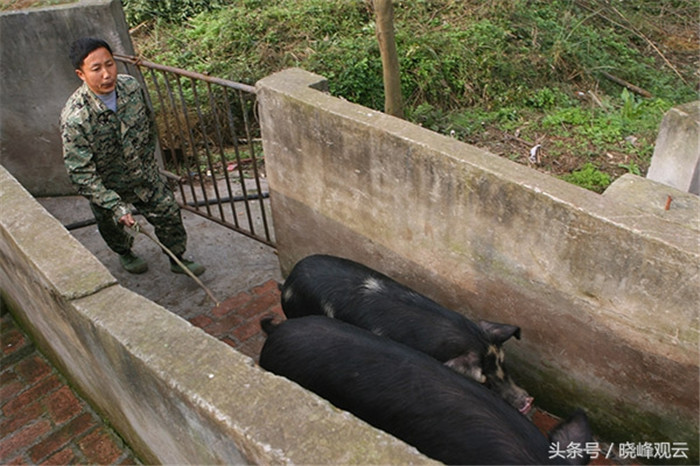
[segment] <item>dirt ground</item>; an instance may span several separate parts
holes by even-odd
[[[188,247],[185,257],[202,263],[207,271],[199,278],[218,301],[223,302],[228,298],[269,280],[281,281],[282,277],[274,249],[188,211],[183,211],[183,220],[188,236]],[[120,265],[118,256],[106,247],[95,224],[71,230],[74,237],[102,262],[117,279],[121,285],[147,298],[186,319],[208,311],[215,305],[204,290],[188,276],[175,274],[170,271],[168,258],[152,240],[141,234],[136,236],[133,249],[135,253],[145,259],[150,267],[146,273],[138,275],[128,274]],[[37,199],[41,204],[65,226],[93,218],[87,201],[79,196]],[[153,229],[140,215],[135,219],[151,233]]]
[[[573,147],[577,146],[569,138],[552,134],[537,136],[535,140],[526,140],[513,133],[505,132],[495,127],[491,126],[467,140],[463,141],[486,150],[494,154],[511,160],[552,176],[562,176],[581,168],[582,160],[579,151],[565,151],[556,155],[551,153],[549,148],[558,147]],[[628,152],[609,150],[595,158],[595,163],[600,171],[608,174],[613,180],[629,172],[624,166],[632,163],[639,167],[642,173],[647,173],[650,161]],[[534,162],[530,162],[530,151],[535,145],[541,145]],[[587,149],[588,153],[599,153],[600,149],[591,143]]]

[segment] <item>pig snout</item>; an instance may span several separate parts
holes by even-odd
[[[515,384],[511,378],[507,376],[503,377],[499,374],[495,373],[490,374],[487,372],[485,385],[496,392],[506,401],[524,415],[528,413],[533,406],[534,398],[529,395],[527,391]]]
[[[504,400],[524,415],[527,415],[533,407],[534,399],[527,391],[515,384],[511,378],[498,373],[499,371],[492,373],[478,371],[455,367],[454,364],[445,364],[450,368],[467,376],[483,384],[500,395]]]
[[[520,412],[524,415],[527,415],[533,407],[534,398],[530,396],[525,390],[523,390],[516,386],[514,387],[518,393],[511,400],[509,396],[505,394],[505,399],[512,405]]]

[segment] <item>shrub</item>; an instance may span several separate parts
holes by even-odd
[[[566,181],[584,188],[590,190],[601,193],[611,184],[610,176],[607,174],[602,172],[591,163],[586,163],[582,168],[564,176],[560,177]]]
[[[128,23],[133,26],[146,21],[154,20],[158,20],[176,24],[181,24],[189,18],[194,16],[202,12],[218,8],[225,2],[217,0],[122,0],[126,18]]]
[[[393,9],[406,118],[436,131],[490,148],[506,156],[514,139],[498,134],[520,135],[519,144],[542,141],[553,163],[543,168],[560,174],[582,164],[558,159],[563,156],[599,163],[598,171],[619,172],[620,164],[636,163],[641,173],[648,163],[663,113],[674,105],[696,100],[695,32],[697,28],[697,7],[692,0],[620,2],[614,6],[606,0],[494,0],[487,2],[475,0],[395,0]],[[332,94],[380,111],[384,105],[381,61],[370,0],[329,1],[325,0],[124,0],[130,23],[135,27],[138,18],[157,17],[135,40],[140,54],[153,61],[252,84],[260,78],[287,67],[298,66],[327,77]],[[602,76],[603,70],[649,91],[654,98],[640,98]],[[688,39],[688,49],[671,48],[671,40]]]

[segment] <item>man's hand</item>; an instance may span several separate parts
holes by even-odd
[[[119,223],[124,225],[128,227],[132,227],[136,222],[133,218],[130,212],[119,219]]]

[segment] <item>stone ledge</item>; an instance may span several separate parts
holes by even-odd
[[[25,188],[20,185],[4,167],[0,166],[0,203],[3,207],[0,217],[0,233],[3,239],[0,249],[8,268],[32,268],[32,280],[41,282],[56,289],[57,294],[68,299],[72,299],[91,294],[103,288],[114,285],[118,282],[101,263],[93,256],[35,201]],[[15,249],[22,254],[11,253],[11,249]]]
[[[620,203],[632,206],[645,215],[651,215],[661,221],[666,222],[683,229],[691,229],[695,232],[700,232],[700,197],[674,188],[665,184],[630,174],[626,174],[619,178],[607,188],[603,195]],[[666,210],[667,201],[669,209]]]
[[[118,285],[109,272],[76,241],[0,165],[0,204],[14,206],[0,218],[0,294],[12,313],[66,377],[70,379],[97,411],[103,414],[143,460],[150,463],[230,464],[249,462],[268,464],[290,463],[361,464],[437,464],[412,447],[342,411],[290,381],[263,371],[250,359],[158,305]],[[42,232],[31,231],[40,224]]]

